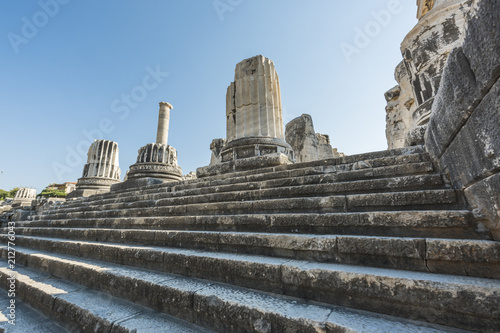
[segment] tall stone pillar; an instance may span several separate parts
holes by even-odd
[[[118,190],[124,188],[151,185],[171,181],[177,181],[182,180],[182,171],[177,162],[177,153],[176,149],[169,145],[167,145],[169,126],[170,110],[173,108],[171,104],[164,102],[159,102],[159,113],[156,142],[145,145],[138,150],[138,156],[135,164],[131,165],[127,174],[127,180],[122,183],[113,186],[111,190]]]
[[[279,80],[274,64],[270,59],[259,55],[242,61],[236,65],[234,81],[228,87],[226,97],[226,130],[227,144],[221,149],[221,165],[202,168],[197,169],[197,177],[240,170],[290,163],[294,162],[293,150],[284,139],[283,121]]]
[[[67,196],[67,198],[86,197],[91,195],[109,192],[110,186],[120,182],[120,177],[121,171],[119,167],[119,152],[118,145],[116,142],[108,140],[95,140],[88,149],[87,162],[84,167],[82,177],[78,179],[75,190],[71,192]]]
[[[160,102],[159,104],[160,106],[158,124],[156,143],[160,144],[167,145],[168,139],[169,124],[170,116],[170,110],[173,109],[172,105],[169,103],[164,102]]]

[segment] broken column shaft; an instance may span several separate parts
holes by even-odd
[[[160,105],[157,134],[156,143],[164,144],[167,145],[168,137],[169,126],[170,110],[173,109],[172,105],[168,103],[164,102],[160,102],[159,105]]]

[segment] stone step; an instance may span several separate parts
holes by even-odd
[[[431,190],[396,192],[370,194],[338,195],[319,197],[312,197],[234,201],[217,202],[194,204],[181,204],[173,202],[169,199],[164,199],[156,201],[144,201],[140,203],[118,204],[111,209],[95,210],[86,210],[83,206],[81,211],[46,214],[35,216],[33,220],[51,219],[49,220],[65,219],[120,217],[163,216],[208,215],[214,215],[222,213],[233,215],[240,214],[289,213],[294,212],[299,213],[327,213],[373,211],[402,210],[453,209],[460,209],[465,205],[458,200],[456,191],[449,189],[442,189],[438,190]],[[135,208],[138,204],[140,208]]]
[[[18,230],[16,238],[17,245],[66,254],[101,259],[101,254],[108,251],[115,253],[109,258],[116,263],[132,264],[127,257],[132,251],[136,251],[135,255],[162,258],[169,256],[171,252],[179,248],[207,251],[266,256],[322,262],[389,268],[437,273],[492,278],[500,278],[500,243],[494,241],[459,239],[410,238],[365,236],[269,234],[255,233],[160,231],[138,230],[90,229],[46,229],[40,234],[33,228],[26,233],[22,230]],[[0,234],[0,239],[7,243],[8,237]],[[193,260],[197,264],[204,265],[198,260]]]
[[[227,178],[235,179],[247,176],[251,176],[265,174],[272,174],[277,175],[281,172],[294,171],[300,173],[304,170],[327,167],[325,170],[332,170],[328,167],[334,166],[339,170],[352,170],[354,165],[358,162],[367,162],[374,168],[399,164],[405,164],[419,162],[430,161],[430,157],[422,147],[407,147],[407,148],[388,150],[362,154],[354,155],[331,159],[319,160],[308,162],[285,165],[241,171],[182,181],[174,183],[180,185],[191,185],[197,183],[208,183],[214,181],[226,180]],[[155,185],[146,186],[145,190],[158,188],[164,186],[171,186],[167,184]],[[121,189],[113,192],[118,193],[125,193],[130,191],[130,189]],[[289,173],[285,178],[290,176]]]
[[[35,250],[18,248],[18,261],[34,269],[41,269],[53,275],[178,317],[221,332],[365,332],[369,331],[392,332],[396,331],[421,332],[457,331],[450,328],[412,321],[321,303],[311,302],[296,298],[237,287],[226,284],[111,264],[105,262]],[[332,304],[336,303],[403,317],[467,329],[492,331],[499,325],[500,301],[498,296],[500,285],[499,281],[466,277],[455,277],[369,268],[361,270],[350,266],[303,263],[287,261],[274,275],[284,290],[273,290],[279,293],[283,291],[309,298],[326,298]],[[269,279],[270,270],[260,272],[257,277]],[[231,274],[240,267],[219,273]],[[245,262],[249,269],[258,262]],[[266,265],[271,266],[275,260],[267,259]],[[302,284],[307,284],[309,288],[303,289]],[[292,281],[295,286],[288,290]]]
[[[470,212],[465,210],[447,211],[405,211],[349,213],[303,214],[255,214],[237,215],[179,216],[158,216],[138,217],[67,219],[23,222],[16,222],[16,228],[102,228],[125,229],[171,230],[226,231],[268,232],[356,235],[399,236],[406,237],[460,238],[491,239],[491,236],[483,224],[477,221]],[[2,228],[3,232],[7,233],[8,229]]]
[[[0,294],[0,332],[16,333],[37,332],[64,333],[70,333],[70,332],[24,302],[17,298],[9,298],[7,291],[2,290]],[[11,299],[16,300],[12,306]],[[9,305],[12,309],[12,314],[9,308]],[[11,323],[8,322],[12,319]]]
[[[317,184],[298,185],[267,188],[260,184],[254,182],[237,185],[205,188],[194,191],[166,192],[161,192],[153,194],[144,194],[131,197],[109,199],[96,202],[87,202],[83,205],[70,207],[63,206],[56,210],[48,211],[40,216],[49,215],[54,213],[79,212],[83,207],[87,210],[106,210],[119,208],[123,204],[127,208],[149,206],[153,203],[177,205],[229,201],[259,200],[271,198],[285,198],[319,196],[324,196],[338,194],[355,194],[363,193],[407,191],[422,189],[436,189],[443,188],[444,183],[442,177],[436,174],[409,176],[346,182],[331,182],[323,176]]]
[[[52,276],[22,267],[16,267],[15,271],[3,266],[0,270],[0,278],[4,287],[8,277],[14,276],[16,281],[16,290],[18,297],[59,323],[72,332],[124,332],[154,332],[177,333],[208,333],[212,331],[194,325],[130,302],[125,301],[101,292],[96,291]],[[20,322],[24,321],[25,317],[19,317]],[[55,332],[50,329],[42,332]]]
[[[339,170],[333,167],[325,167],[310,169],[312,168],[253,175],[252,176],[232,177],[229,176],[224,178],[211,181],[201,180],[191,180],[178,183],[169,183],[138,188],[125,191],[108,193],[89,197],[67,202],[64,206],[71,207],[76,207],[82,204],[95,203],[108,199],[123,198],[127,197],[132,198],[140,195],[170,192],[180,192],[190,190],[191,194],[197,194],[202,193],[203,189],[219,188],[223,186],[235,187],[238,185],[245,187],[247,183],[257,182],[261,188],[310,184],[316,184],[322,182],[331,182],[352,181],[366,179],[409,175],[433,172],[434,168],[431,162],[422,162],[418,161],[399,165],[383,166],[373,168],[357,170]],[[419,159],[422,159],[419,154]]]

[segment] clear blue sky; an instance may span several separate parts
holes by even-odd
[[[416,23],[416,1],[397,0],[315,1],[283,0],[202,0],[194,1],[152,0],[145,1],[119,0],[52,0],[30,1],[0,1],[0,116],[2,139],[0,146],[0,188],[8,190],[18,186],[36,187],[38,193],[51,182],[75,181],[81,176],[90,139],[101,137],[119,142],[122,177],[135,160],[139,147],[155,140],[159,101],[170,102],[173,106],[170,122],[169,144],[177,149],[180,164],[185,174],[209,163],[210,157],[209,145],[213,138],[225,137],[225,96],[227,87],[233,79],[235,66],[239,61],[260,54],[273,60],[279,75],[285,123],[305,112],[312,115],[316,132],[330,135],[333,146],[348,154],[386,149],[384,92],[396,85],[392,72],[401,59],[399,44]],[[359,35],[360,30],[369,32],[364,41]]]

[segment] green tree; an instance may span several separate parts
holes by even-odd
[[[5,200],[5,197],[6,199],[9,195],[9,191],[7,191],[0,189],[0,200]]]
[[[10,192],[9,190],[9,195],[6,197],[13,198],[14,198],[19,189],[17,186],[16,188],[13,188]]]
[[[61,190],[51,189],[47,189],[46,187],[41,193],[36,196],[41,197],[53,197],[62,198],[66,197],[66,195],[68,194]]]

